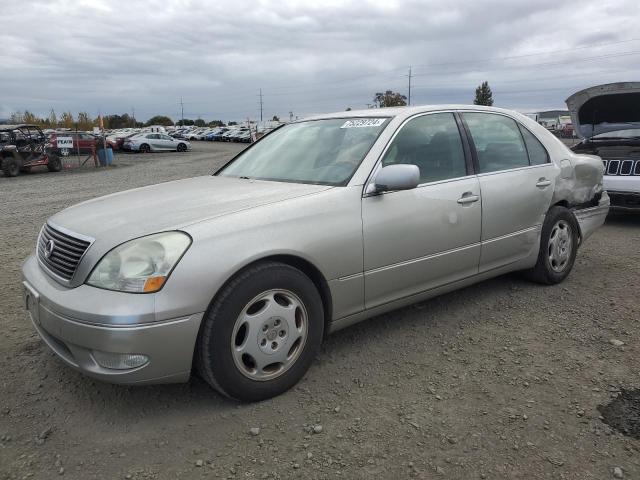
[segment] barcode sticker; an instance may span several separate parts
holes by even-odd
[[[354,128],[375,127],[379,127],[385,122],[386,118],[367,118],[365,119],[358,119],[348,120],[339,128]]]

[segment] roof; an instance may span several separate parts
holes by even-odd
[[[446,104],[442,105],[427,105],[398,107],[376,108],[337,112],[310,116],[302,119],[299,121],[338,118],[349,118],[366,117],[371,118],[394,117],[409,117],[416,114],[433,111],[448,110],[474,110],[489,111],[513,114],[514,112],[506,109],[476,105],[462,104]]]
[[[31,127],[40,128],[36,125],[30,124],[19,124],[15,125],[0,125],[0,131],[4,131],[13,130],[21,128]]]

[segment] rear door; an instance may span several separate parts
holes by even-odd
[[[162,148],[165,150],[176,150],[177,148],[177,143],[173,138],[168,135],[164,134],[160,134],[160,140],[162,144]]]
[[[515,262],[537,252],[540,229],[552,199],[555,170],[543,145],[534,135],[512,118],[498,113],[478,112],[464,112],[463,117],[471,138],[482,198],[482,249],[479,272],[483,272]]]
[[[155,133],[151,133],[146,136],[147,139],[152,149],[156,151],[165,149],[164,148],[162,142],[160,138],[160,134]]]
[[[413,164],[419,166],[422,182],[416,189],[364,196],[362,204],[366,309],[370,308],[476,274],[480,256],[481,217],[480,190],[478,180],[472,171],[470,153],[460,134],[458,121],[452,112],[425,114],[409,119],[400,129],[383,154],[380,167],[395,164]]]

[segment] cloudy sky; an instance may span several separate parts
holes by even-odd
[[[564,99],[576,90],[596,84],[640,79],[640,2],[636,0],[474,0],[370,1],[214,0],[2,0],[2,28],[0,32],[0,118],[24,109],[46,116],[50,110],[112,114],[131,113],[133,107],[139,121],[160,113],[179,120],[182,96],[185,118],[236,120],[259,117],[259,89],[263,92],[264,117],[297,115],[367,107],[375,92],[390,89],[407,94],[408,70],[412,65],[412,104],[472,103],[475,86],[487,79],[494,92],[495,105],[526,111],[564,107]]]

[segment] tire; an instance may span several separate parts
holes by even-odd
[[[147,144],[141,144],[139,148],[140,153],[149,153],[151,150],[149,145]]]
[[[177,151],[180,152],[184,152],[188,149],[187,148],[186,144],[182,143],[179,143],[177,146]]]
[[[62,163],[60,159],[57,155],[49,154],[49,160],[47,166],[48,170],[51,172],[57,172],[61,171],[62,167]]]
[[[25,174],[30,174],[32,170],[31,171],[31,167],[24,167],[20,168],[20,173]]]
[[[322,300],[314,284],[304,273],[288,265],[275,262],[264,262],[248,268],[236,275],[218,294],[205,315],[199,333],[195,358],[196,368],[204,380],[223,395],[242,401],[259,401],[279,395],[294,386],[307,371],[318,352],[323,338],[324,316]]]
[[[543,284],[551,285],[561,283],[569,274],[573,267],[578,249],[579,229],[577,222],[573,214],[566,208],[559,206],[554,206],[547,213],[542,229],[541,235],[540,248],[536,265],[530,270],[525,273],[530,280]]]
[[[16,159],[12,157],[9,157],[2,160],[2,171],[6,177],[17,177],[20,173],[20,162]]]

